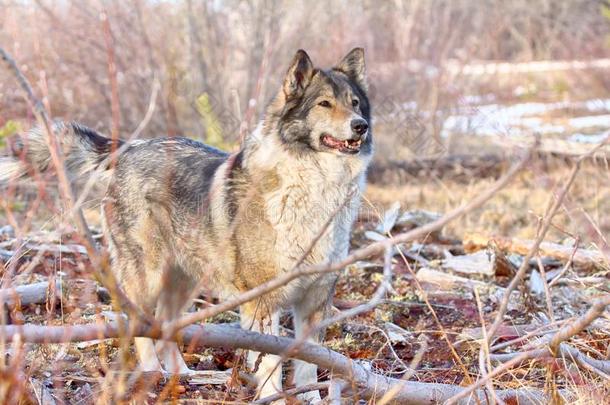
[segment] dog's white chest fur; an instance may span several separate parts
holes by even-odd
[[[336,261],[345,257],[349,247],[350,231],[358,211],[361,191],[364,181],[363,165],[357,160],[348,160],[329,154],[313,160],[294,161],[286,168],[278,167],[277,171],[281,174],[281,185],[279,189],[267,195],[265,201],[266,216],[277,233],[275,250],[278,254],[278,268],[282,271],[291,271],[307,251],[304,264],[316,264]],[[313,248],[312,243],[319,237]]]
[[[255,135],[247,141],[253,142],[252,153],[248,155],[246,164],[259,172],[272,171],[278,175],[279,187],[264,194],[263,201],[265,218],[271,226],[275,235],[273,250],[274,267],[281,273],[292,271],[303,256],[303,264],[310,265],[339,261],[347,255],[352,225],[358,213],[361,195],[365,184],[365,172],[371,156],[343,156],[330,153],[316,153],[309,156],[296,156],[288,152],[284,146],[280,144],[276,137]],[[316,280],[320,281],[324,277],[334,283],[335,275],[300,277],[283,289],[288,301],[298,300]],[[323,288],[333,288],[326,284]]]

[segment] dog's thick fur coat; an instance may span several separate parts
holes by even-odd
[[[357,214],[367,166],[372,155],[372,140],[363,51],[357,47],[334,68],[327,70],[315,69],[305,51],[297,51],[277,96],[268,108],[261,129],[249,136],[238,153],[228,154],[187,138],[162,138],[129,143],[107,170],[109,182],[102,203],[103,222],[116,276],[127,296],[143,309],[163,320],[171,320],[180,315],[195,292],[207,291],[223,297],[239,294],[292,270],[303,257],[303,264],[316,264],[340,260],[347,255],[351,228]],[[245,305],[240,309],[243,327],[275,334],[279,334],[279,316],[281,308],[292,308],[296,337],[302,336],[323,317],[332,297],[336,275],[324,274],[299,278],[279,289]],[[68,168],[75,178],[90,175],[121,142],[116,143],[80,125],[57,123],[53,130],[59,136]],[[18,177],[31,169],[42,171],[49,165],[49,155],[40,130],[34,130],[19,140],[15,157],[0,159],[0,180]],[[189,371],[176,344],[137,338],[136,347],[142,369],[184,373]],[[281,390],[281,372],[277,356],[265,355],[257,366],[256,375],[259,382],[259,395],[265,396]],[[300,386],[317,381],[316,366],[297,361],[295,369],[296,384]],[[249,353],[248,366],[254,369],[258,353]],[[330,225],[311,249],[312,243],[332,218]],[[311,400],[319,399],[319,393],[309,393],[304,398]]]

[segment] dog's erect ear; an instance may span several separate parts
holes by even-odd
[[[355,81],[362,89],[367,90],[366,70],[365,65],[364,52],[364,48],[354,48],[333,68],[344,73],[351,79]]]
[[[287,100],[300,97],[303,95],[305,89],[311,81],[313,74],[314,67],[307,53],[303,50],[298,50],[291,63],[290,67],[287,72],[283,85],[283,90]]]

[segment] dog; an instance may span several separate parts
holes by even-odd
[[[101,205],[104,232],[109,248],[113,272],[128,298],[143,310],[164,322],[177,318],[189,303],[196,289],[204,287],[224,298],[234,296],[291,271],[297,266],[336,262],[346,257],[352,228],[365,184],[366,171],[373,154],[371,119],[363,48],[354,48],[335,66],[329,69],[316,68],[305,51],[299,50],[293,58],[279,91],[268,107],[259,130],[249,135],[238,152],[230,154],[187,138],[160,138],[130,142],[114,141],[76,123],[54,123],[54,129],[62,148],[66,167],[73,179],[86,179],[97,171],[105,171],[107,183]],[[269,334],[279,335],[280,310],[292,308],[296,338],[303,338],[324,318],[331,303],[337,274],[319,274],[300,277],[240,308],[241,327]],[[43,171],[50,165],[50,156],[41,129],[35,129],[20,138],[13,156],[0,160],[0,180],[24,176],[32,170]],[[189,370],[176,343],[134,338],[140,369],[186,374]],[[246,362],[258,381],[257,396],[264,397],[282,390],[280,357],[249,352]],[[295,360],[295,384],[301,386],[317,382],[317,366]],[[321,400],[318,391],[301,396],[307,403]],[[318,343],[323,331],[306,338]],[[120,153],[109,163],[109,155],[117,148]]]

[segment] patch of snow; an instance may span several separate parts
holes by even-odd
[[[490,103],[495,100],[495,95],[490,93],[489,94],[481,95],[465,95],[460,98],[460,102],[465,105],[479,105],[485,103]]]
[[[610,111],[610,99],[592,99],[594,100],[589,100],[583,103],[585,109],[592,112],[606,111]]]
[[[596,127],[610,127],[610,113],[605,115],[601,115],[585,116],[573,118],[568,121],[569,125],[573,128],[579,128],[577,129]]]
[[[597,144],[603,141],[608,136],[608,132],[603,132],[598,134],[591,134],[587,135],[580,133],[576,133],[571,135],[567,140],[572,142],[592,144]]]
[[[505,135],[512,136],[521,135],[525,132],[547,134],[564,134],[568,129],[562,125],[546,123],[538,116],[558,109],[583,109],[593,112],[610,111],[610,99],[598,99],[579,102],[562,102],[546,103],[532,102],[515,104],[507,106],[492,104],[473,106],[468,105],[467,99],[459,110],[459,114],[449,116],[444,120],[441,136],[445,138],[452,133],[471,133],[475,135]],[[577,117],[569,120],[569,127],[580,129],[590,127],[610,127],[610,114],[593,116]],[[581,139],[579,136],[574,139]]]

